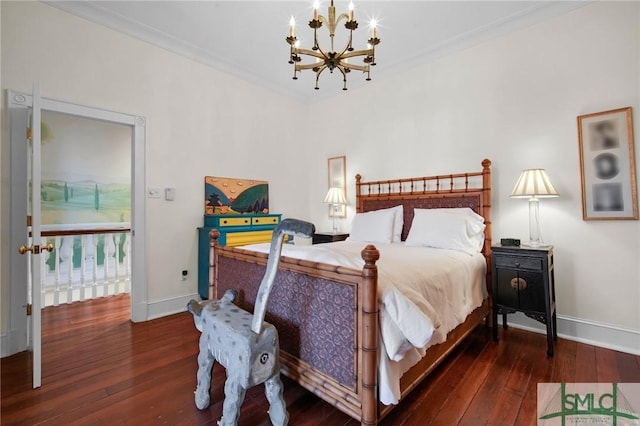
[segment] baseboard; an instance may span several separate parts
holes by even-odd
[[[27,349],[26,336],[20,336],[13,330],[8,330],[4,333],[0,334],[0,358],[3,358],[25,350]]]
[[[191,299],[201,300],[197,293],[194,293],[173,298],[149,302],[147,306],[147,319],[150,320],[186,311],[186,306]]]
[[[1,333],[0,336],[0,358],[3,358],[7,356],[13,354],[11,353],[10,344],[10,340],[8,334],[9,333]]]
[[[563,315],[557,315],[558,336],[570,340],[636,355],[640,355],[640,330],[636,330]],[[546,329],[544,325],[520,313],[507,316],[508,325],[520,329],[546,334]],[[502,325],[502,315],[498,315],[498,322]]]

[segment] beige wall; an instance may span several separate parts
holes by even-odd
[[[39,80],[43,96],[146,117],[146,186],[176,187],[176,201],[170,202],[159,199],[146,199],[146,231],[148,294],[149,303],[166,301],[196,293],[197,267],[197,227],[203,224],[204,176],[209,175],[262,179],[270,181],[270,205],[272,212],[286,212],[288,216],[309,217],[305,193],[308,176],[304,162],[306,150],[294,137],[297,131],[296,122],[289,119],[291,114],[302,114],[304,107],[297,102],[192,61],[38,2],[6,2],[2,1],[2,90],[12,89],[30,92],[32,81]],[[7,131],[2,129],[2,152],[3,166],[8,152]],[[5,185],[8,171],[3,167],[2,200],[9,195]],[[184,269],[190,270],[189,280],[181,281],[179,272]],[[3,297],[9,285],[4,274],[2,278]],[[2,217],[6,219],[7,207],[3,202]]]
[[[179,281],[178,270],[196,270],[196,227],[201,224],[202,177],[209,174],[267,179],[271,182],[272,210],[314,221],[319,229],[332,226],[322,202],[326,188],[326,158],[337,155],[347,155],[348,199],[353,204],[353,176],[359,172],[368,180],[480,169],[480,161],[487,156],[494,162],[493,236],[527,238],[527,202],[507,197],[522,168],[545,167],[562,197],[541,202],[542,231],[546,241],[555,245],[558,311],[568,325],[575,324],[574,338],[598,340],[581,334],[580,325],[613,326],[602,330],[621,330],[636,341],[622,344],[640,352],[640,222],[636,221],[584,222],[582,218],[576,124],[576,115],[631,105],[634,109],[634,125],[640,133],[640,3],[598,2],[553,19],[385,78],[374,76],[374,82],[340,97],[307,106],[39,3],[2,3],[2,89],[29,90],[32,80],[40,80],[45,96],[147,116],[147,185],[177,187],[177,203],[147,199],[148,297],[150,303],[195,292],[195,272],[187,282]],[[325,130],[319,129],[305,147],[296,138],[295,123],[310,118],[333,125]],[[287,150],[285,167],[275,150]],[[340,226],[348,230],[353,208]],[[3,130],[2,149],[5,157],[6,138]],[[345,131],[328,133],[337,127]]]
[[[640,223],[636,221],[584,222],[581,213],[581,192],[576,115],[632,105],[636,135],[636,164],[640,164],[640,148],[637,135],[640,131],[640,3],[599,2],[517,32],[487,42],[388,78],[375,80],[365,89],[354,90],[339,104],[331,100],[312,108],[319,119],[348,130],[330,139],[328,133],[317,133],[317,141],[329,141],[315,161],[316,175],[323,169],[325,156],[346,154],[350,189],[356,172],[372,180],[480,169],[480,161],[485,157],[493,160],[493,229],[495,238],[506,237],[528,238],[528,206],[525,200],[508,198],[522,169],[541,167],[546,169],[561,198],[541,200],[541,225],[544,239],[555,246],[558,311],[564,318],[607,324],[635,331],[636,351],[640,351]],[[310,179],[311,200],[320,200],[325,183],[322,179]]]

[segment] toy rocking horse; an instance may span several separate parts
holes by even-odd
[[[293,219],[285,219],[276,228],[273,233],[266,270],[258,291],[253,315],[241,309],[232,303],[236,296],[236,291],[228,290],[221,299],[200,303],[192,299],[187,306],[189,311],[193,314],[196,327],[201,333],[198,358],[197,387],[195,394],[195,404],[200,409],[208,408],[210,401],[211,370],[216,360],[226,368],[225,397],[223,405],[223,415],[218,424],[224,426],[236,425],[247,388],[265,383],[265,393],[270,405],[269,414],[272,425],[281,426],[288,424],[288,415],[283,397],[283,387],[280,378],[279,346],[277,330],[274,326],[264,321],[266,306],[278,267],[285,235],[311,237],[315,230],[313,224]]]

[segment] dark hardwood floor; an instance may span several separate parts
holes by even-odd
[[[193,403],[196,375],[199,332],[195,329],[191,315],[184,313],[138,324],[129,322],[129,296],[116,296],[89,302],[81,302],[43,310],[43,379],[41,389],[31,390],[31,368],[28,353],[21,353],[1,360],[1,425],[100,425],[115,424],[138,425],[215,425],[221,414],[223,396],[224,370],[216,365],[212,387],[212,405],[201,412]],[[513,329],[501,332],[501,342],[492,342],[489,329],[480,326],[448,359],[383,421],[382,425],[536,425],[536,386],[538,382],[640,382],[640,357],[560,339],[553,358],[546,358],[545,336]],[[285,394],[291,425],[354,425],[358,423],[285,378]],[[267,403],[260,386],[249,391],[242,407],[240,425],[268,425]]]

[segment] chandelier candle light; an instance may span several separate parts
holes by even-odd
[[[304,70],[311,69],[316,73],[316,80],[315,89],[319,90],[318,81],[320,76],[324,70],[329,69],[331,74],[337,68],[343,76],[343,90],[347,90],[347,74],[354,70],[361,71],[367,74],[366,80],[370,82],[370,66],[375,66],[375,46],[379,44],[380,40],[377,36],[376,22],[373,18],[370,23],[371,31],[367,49],[359,50],[354,50],[352,43],[353,31],[358,28],[358,24],[354,17],[354,7],[353,2],[349,2],[349,11],[336,16],[336,11],[333,0],[328,8],[328,13],[326,17],[319,14],[319,2],[315,0],[313,7],[313,18],[309,23],[309,27],[313,29],[313,47],[309,49],[300,48],[300,42],[295,34],[295,19],[291,16],[289,35],[286,40],[290,45],[290,55],[289,64],[294,64],[294,72],[293,79],[297,80],[297,73]],[[336,51],[334,47],[334,38],[337,25],[343,20],[345,21],[344,27],[349,31],[347,44],[342,50]],[[323,48],[319,46],[317,31],[324,25],[328,28],[330,39],[330,49]],[[363,57],[364,66],[349,62],[349,58]],[[315,58],[311,63],[303,64],[301,55],[306,55]]]
[[[338,187],[331,187],[328,192],[324,200],[324,203],[332,205],[333,211],[333,229],[332,231],[335,235],[337,232],[336,220],[338,205],[346,205],[346,199],[343,192],[342,188]]]
[[[539,225],[539,198],[548,197],[559,197],[558,193],[551,183],[544,169],[529,169],[522,172],[510,196],[514,198],[529,198],[529,230],[530,240],[526,245],[534,247],[544,246]]]

